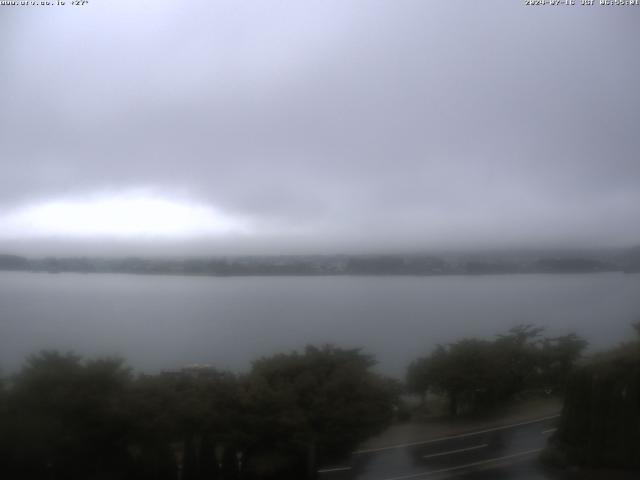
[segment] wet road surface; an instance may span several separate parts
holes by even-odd
[[[436,478],[495,479],[542,480],[559,478],[545,470],[538,460],[539,455],[555,428],[558,415],[548,417],[420,442],[415,442],[353,452],[350,464],[325,467],[319,471],[319,479],[324,480],[415,480]]]

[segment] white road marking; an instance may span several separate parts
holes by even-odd
[[[423,458],[430,458],[442,456],[452,454],[474,450],[488,447],[488,444],[480,444],[482,445],[478,445],[470,447],[443,452],[433,454],[423,455]]]
[[[363,449],[352,452],[355,455],[383,451],[392,449],[403,448],[449,440],[464,438],[505,429],[537,423],[559,417],[561,414],[556,414],[532,420],[506,425],[491,428],[478,431],[454,435],[442,437],[434,439],[401,444],[400,444],[377,448]]]
[[[498,457],[481,461],[474,462],[467,464],[446,468],[407,475],[394,477],[385,479],[383,480],[403,480],[421,477],[424,478],[429,476],[441,474],[483,465],[529,455],[542,451],[544,449],[540,448],[525,451],[501,457]]]
[[[318,473],[329,473],[334,472],[347,471],[351,469],[353,467],[336,467],[334,468],[321,469],[316,472]]]
[[[552,429],[543,430],[541,433],[544,435],[554,432],[558,429],[556,428],[550,428]]]

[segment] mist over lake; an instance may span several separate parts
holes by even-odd
[[[640,315],[640,276],[618,273],[582,274],[413,277],[409,276],[245,277],[226,278],[103,274],[60,274],[1,272],[0,277],[0,367],[5,373],[18,369],[26,356],[42,349],[70,349],[85,355],[119,355],[139,371],[154,372],[200,362],[237,371],[248,369],[251,361],[261,356],[301,348],[308,344],[330,343],[344,347],[360,347],[377,357],[379,371],[401,377],[409,361],[426,353],[438,343],[454,341],[465,336],[491,337],[519,323],[533,323],[547,327],[549,335],[574,331],[588,339],[593,350],[612,346],[630,337],[630,323]]]

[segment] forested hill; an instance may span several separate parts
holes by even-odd
[[[640,272],[640,247],[626,250],[599,252],[566,252],[558,253],[548,252],[516,254],[495,254],[397,255],[249,256],[185,258],[148,258],[136,257],[114,258],[86,257],[62,257],[28,258],[14,255],[0,254],[0,270],[44,272],[113,273],[231,276],[254,275],[431,275],[466,274],[551,273],[587,273],[611,271]]]

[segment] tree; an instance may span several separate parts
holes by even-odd
[[[97,360],[83,364],[79,356],[54,352],[44,352],[29,358],[27,364],[14,379],[8,402],[9,430],[12,440],[11,456],[13,465],[17,468],[23,478],[87,478],[87,472],[119,470],[127,460],[125,439],[127,428],[124,419],[124,391],[130,379],[130,374],[120,360],[110,359]]]
[[[581,356],[588,343],[574,333],[553,338],[545,338],[543,342],[541,354],[541,378],[546,388],[558,391],[563,391],[570,373],[575,363]]]
[[[5,391],[0,382],[0,465],[11,478],[32,479],[108,479],[172,480],[179,476],[183,480],[230,479],[242,476],[243,480],[302,478],[305,471],[314,477],[316,458],[329,459],[349,453],[360,441],[384,427],[392,416],[397,385],[371,371],[373,359],[357,350],[345,350],[327,346],[321,349],[309,347],[302,353],[279,355],[257,361],[249,374],[240,376],[206,367],[189,367],[173,372],[133,377],[120,360],[107,358],[87,361],[71,353],[43,352],[30,358]]]
[[[424,357],[415,360],[408,366],[405,381],[408,392],[420,395],[422,407],[424,407],[426,403],[426,396],[430,387],[432,386],[433,381],[430,377],[429,366],[429,359]]]
[[[545,458],[552,463],[557,463],[564,467],[571,466],[585,466],[614,469],[632,469],[637,472],[640,468],[640,338],[636,338],[607,351],[596,354],[570,373],[565,390],[565,400],[557,431],[545,453]]]
[[[8,398],[7,392],[5,386],[5,379],[0,377],[0,471],[8,471],[10,464],[10,460],[8,456],[10,445],[10,440],[6,433],[8,430],[7,402]]]
[[[496,370],[491,353],[490,342],[476,339],[464,339],[446,346],[438,346],[431,355],[424,363],[426,378],[429,378],[432,385],[435,390],[446,394],[449,402],[449,413],[453,416],[457,415],[462,411],[475,411],[481,406],[487,404],[493,396]]]
[[[420,358],[411,363],[407,371],[407,385],[410,390],[424,396],[429,389],[445,394],[449,403],[449,413],[453,416],[463,413],[470,413],[492,407],[510,399],[524,390],[542,387],[561,390],[569,372],[588,343],[574,334],[551,338],[542,338],[543,329],[532,325],[519,325],[491,341],[468,338],[443,346],[439,344],[429,356]]]
[[[129,398],[130,421],[132,425],[131,446],[135,455],[137,476],[143,478],[156,478],[161,472],[182,470],[184,480],[215,477],[221,469],[229,467],[229,462],[216,458],[216,451],[222,449],[226,451],[235,446],[241,436],[237,430],[240,423],[239,384],[235,375],[207,367],[193,367],[174,372],[168,372],[155,376],[143,375],[134,382]]]
[[[373,359],[357,350],[347,350],[329,346],[323,348],[307,347],[304,353],[281,354],[259,360],[254,363],[248,379],[249,394],[253,402],[252,408],[254,415],[259,413],[263,419],[257,423],[263,428],[253,437],[278,442],[282,446],[281,455],[302,458],[305,451],[307,476],[311,478],[315,476],[316,464],[319,459],[334,458],[347,454],[363,440],[379,431],[388,424],[393,415],[394,393],[389,383],[371,371]],[[274,453],[267,443],[261,446],[263,459]],[[302,461],[287,472],[292,475],[304,467]],[[270,458],[275,462],[282,462],[282,458],[278,459]],[[282,445],[284,438],[289,445]]]
[[[541,335],[544,329],[530,324],[513,326],[506,334],[498,335],[494,343],[494,348],[496,359],[496,368],[500,369],[501,377],[499,386],[500,390],[499,397],[508,398],[535,384],[535,379],[539,372],[541,359],[541,346],[544,342]]]

